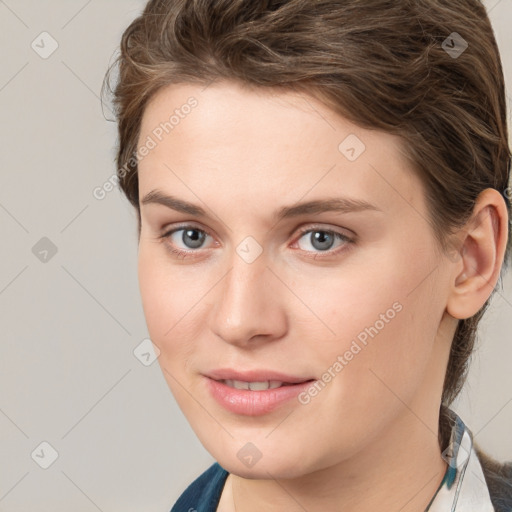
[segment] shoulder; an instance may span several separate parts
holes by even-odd
[[[227,477],[229,473],[216,462],[215,462],[191,483],[180,496],[171,510],[171,512],[215,512]]]

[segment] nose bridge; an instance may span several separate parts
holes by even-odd
[[[271,281],[275,278],[267,267],[267,261],[262,254],[253,260],[238,252],[232,257],[230,270],[222,282],[212,320],[212,330],[227,342],[242,344],[258,335],[280,335],[284,325],[283,311],[279,306],[275,288]]]

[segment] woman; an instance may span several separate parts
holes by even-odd
[[[148,329],[169,387],[202,444],[217,461],[185,490],[171,511],[277,511],[330,510],[471,511],[512,510],[512,468],[487,459],[473,444],[471,432],[449,406],[461,390],[479,323],[510,256],[510,167],[503,74],[495,39],[484,8],[478,0],[425,1],[349,0],[152,0],[123,34],[114,99],[119,127],[118,172],[121,188],[138,213],[140,290]]]

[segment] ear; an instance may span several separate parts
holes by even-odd
[[[491,294],[499,278],[508,239],[508,211],[505,201],[499,192],[491,187],[480,193],[475,204],[472,216],[466,224],[456,235],[460,246],[456,253],[456,259],[450,258],[453,263],[453,270],[450,290],[446,310],[452,317],[459,319],[465,319],[471,317],[479,311]]]

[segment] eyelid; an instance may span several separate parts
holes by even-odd
[[[172,225],[168,227],[162,228],[162,236],[167,236],[175,232],[184,229],[191,228],[205,233],[213,238],[212,233],[207,229],[198,225],[198,224],[193,221],[187,221],[189,222],[184,222]]]
[[[348,239],[352,239],[355,235],[346,234],[340,231],[342,228],[329,227],[324,224],[309,224],[304,227],[299,228],[299,238],[306,233],[313,231],[321,231],[338,234]],[[347,232],[346,228],[344,228]]]

